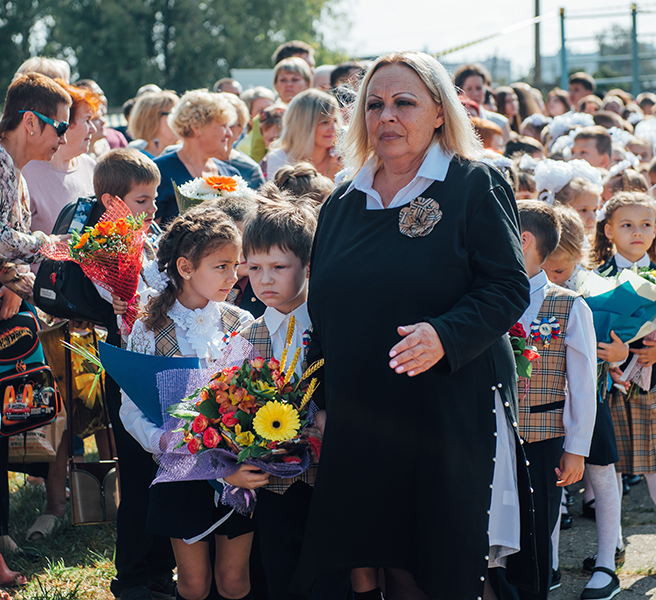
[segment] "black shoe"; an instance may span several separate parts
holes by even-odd
[[[551,584],[549,590],[552,591],[556,589],[561,586],[561,580],[562,578],[560,569],[553,570],[552,568],[552,579]]]
[[[583,572],[586,573],[591,574],[595,568],[596,558],[597,560],[597,553],[591,556],[584,559],[582,567]],[[625,548],[621,549],[617,548],[615,554],[615,562],[616,568],[620,567],[624,564],[625,558]]]
[[[641,475],[629,474],[623,474],[622,478],[624,482],[630,486],[633,486],[637,484],[642,480],[642,476]]]
[[[582,505],[582,516],[589,519],[594,520],[596,519],[596,511],[594,507],[594,499],[588,502],[584,502]]]
[[[619,579],[615,572],[605,567],[594,567],[593,573],[598,571],[608,574],[612,578],[609,584],[602,588],[584,588],[580,596],[581,600],[610,600],[621,591]]]
[[[159,600],[155,594],[145,585],[138,586],[124,589],[120,594],[119,600]]]
[[[573,519],[571,515],[569,514],[562,514],[561,516],[560,529],[561,531],[571,529],[573,525]]]
[[[154,596],[160,600],[167,600],[175,598],[177,584],[173,580],[172,575],[164,576],[154,579],[148,586]]]
[[[573,505],[575,501],[574,498],[573,494],[570,493],[568,489],[565,489],[565,500],[564,504],[569,507]]]

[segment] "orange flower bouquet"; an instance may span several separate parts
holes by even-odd
[[[123,322],[130,332],[137,315],[136,304],[136,294],[142,263],[142,251],[145,237],[144,216],[133,217],[127,206],[118,197],[113,199],[94,227],[86,227],[83,233],[75,231],[69,241],[50,244],[42,248],[41,252],[53,261],[72,261],[78,264],[88,278],[129,304],[127,312],[123,316]]]
[[[249,188],[245,180],[241,177],[219,176],[204,177],[199,177],[179,186],[174,183],[174,189],[180,213],[184,212],[192,206],[206,201],[228,196],[254,197],[254,191]]]

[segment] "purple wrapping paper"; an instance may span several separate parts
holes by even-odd
[[[257,356],[253,346],[242,337],[236,335],[218,359],[209,367],[203,370],[179,369],[157,373],[157,384],[162,408],[165,450],[155,457],[160,466],[152,485],[166,482],[220,479],[234,474],[239,468],[236,454],[230,451],[216,448],[194,455],[190,453],[186,445],[174,450],[184,433],[173,431],[183,426],[184,420],[172,417],[165,411],[168,407],[179,402],[199,388],[205,385],[213,374],[223,369],[242,365],[245,360],[251,360]],[[304,472],[310,465],[309,451],[305,453],[300,464],[282,463],[272,463],[249,459],[244,462],[281,478],[288,478],[297,476]]]

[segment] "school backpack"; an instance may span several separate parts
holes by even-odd
[[[102,325],[109,319],[115,318],[110,304],[104,301],[90,279],[86,277],[80,266],[71,261],[54,261],[46,258],[40,265],[34,284],[34,299],[36,306],[48,314],[60,318],[91,322]],[[62,209],[56,220],[52,233],[58,235],[67,233],[74,216],[77,202],[71,202]],[[102,204],[96,200],[86,223],[91,226],[96,223],[105,210]]]
[[[0,425],[0,435],[6,437],[42,426],[52,422],[62,407],[62,400],[57,388],[51,369],[47,366],[42,348],[38,338],[39,327],[35,312],[24,302],[19,312],[13,317],[0,322],[0,395],[2,399]]]

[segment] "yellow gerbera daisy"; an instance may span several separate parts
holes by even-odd
[[[259,409],[252,423],[257,434],[266,439],[272,441],[283,441],[295,438],[300,425],[299,414],[293,406],[275,401],[267,403]]]

